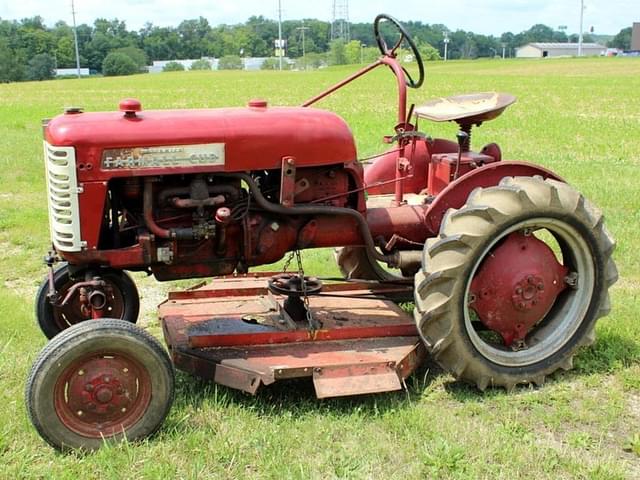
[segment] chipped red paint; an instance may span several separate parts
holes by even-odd
[[[514,341],[523,340],[531,328],[544,318],[554,304],[557,297],[567,286],[564,280],[568,272],[568,268],[558,262],[552,250],[547,245],[532,234],[526,235],[521,232],[513,232],[486,257],[471,283],[469,305],[478,315],[483,324],[503,337],[505,345],[510,346]]]
[[[279,322],[283,297],[269,295],[265,283],[272,272],[219,279],[193,290],[170,293],[169,299],[159,306],[159,315],[165,337],[177,367],[216,382],[254,394],[260,385],[268,385],[279,379],[313,376],[317,394],[320,398],[394,390],[419,365],[425,353],[412,318],[391,301],[372,298],[353,298],[352,295],[378,294],[405,287],[395,286],[373,287],[369,284],[351,283],[331,283],[326,285],[323,292],[332,296],[315,295],[310,297],[310,307],[314,317],[323,324],[320,330],[310,331],[306,322],[298,322],[295,327]]]

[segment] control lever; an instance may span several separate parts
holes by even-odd
[[[456,135],[457,140],[458,144],[458,152],[455,171],[453,179],[454,181],[458,178],[461,159],[463,151],[467,151],[468,149],[469,134],[461,129]]]

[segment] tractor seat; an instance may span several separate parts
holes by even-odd
[[[510,94],[494,92],[484,92],[459,95],[443,98],[434,99],[423,105],[415,108],[415,115],[419,118],[423,118],[438,122],[451,121],[455,121],[460,124],[478,124],[496,118],[510,105],[516,101],[516,97]]]

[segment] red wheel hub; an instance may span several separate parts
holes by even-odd
[[[515,341],[523,340],[532,328],[549,312],[557,297],[568,286],[564,280],[568,273],[568,268],[558,262],[553,252],[547,244],[532,235],[526,235],[521,232],[516,232],[507,236],[505,240],[486,257],[471,283],[469,305],[476,313],[485,326],[501,335],[507,347]]]
[[[147,409],[151,399],[151,381],[148,371],[128,355],[117,353],[105,353],[82,358],[66,368],[56,383],[54,390],[54,402],[56,413],[63,424],[75,433],[92,438],[107,437],[124,431],[139,421]]]

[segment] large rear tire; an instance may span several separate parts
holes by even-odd
[[[594,327],[597,319],[608,314],[610,309],[608,289],[619,277],[611,256],[615,243],[604,226],[602,213],[567,184],[538,177],[505,177],[497,187],[474,189],[463,208],[449,210],[443,219],[438,237],[426,241],[422,268],[415,276],[415,317],[419,331],[430,353],[441,366],[459,379],[474,384],[481,390],[491,386],[501,386],[510,391],[516,384],[529,383],[542,384],[546,376],[561,368],[567,370],[571,368],[574,354],[580,346],[592,344],[595,338]],[[479,320],[475,295],[470,295],[471,283],[488,259],[500,254],[499,248],[514,232],[550,238],[556,243],[560,267],[572,272],[566,279],[568,286],[550,300],[551,305],[528,331],[518,347],[506,345],[504,340]],[[503,286],[491,285],[493,294],[503,288],[502,296],[496,294],[498,301],[511,302],[513,285]],[[514,327],[521,327],[518,318],[513,318]],[[526,307],[521,301],[517,306]]]

